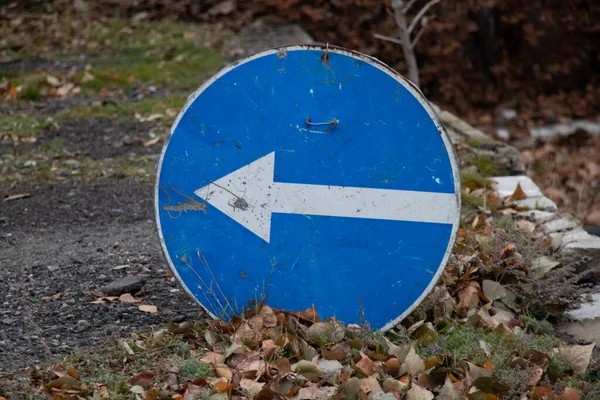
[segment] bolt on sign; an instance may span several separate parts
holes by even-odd
[[[329,46],[293,46],[266,51],[229,65],[201,86],[190,98],[175,122],[160,159],[155,194],[156,219],[163,251],[174,274],[192,297],[213,317],[228,318],[254,302],[263,300],[270,306],[292,311],[306,309],[314,305],[323,317],[334,317],[347,323],[369,322],[374,329],[389,329],[413,310],[436,284],[449,257],[458,228],[460,212],[460,186],[456,159],[447,133],[423,95],[403,77],[379,61],[359,53]]]

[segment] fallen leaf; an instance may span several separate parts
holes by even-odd
[[[215,367],[216,372],[218,377],[224,378],[228,380],[229,382],[232,380],[233,376],[231,369],[224,364],[216,364]]]
[[[420,386],[413,382],[410,389],[406,394],[406,400],[433,400],[434,396],[432,392]]]
[[[527,194],[525,193],[521,187],[520,183],[518,183],[516,188],[512,195],[511,194],[510,199],[515,200],[523,200],[528,198]]]
[[[81,373],[76,370],[73,368],[68,368],[67,370],[67,374],[72,377],[74,378],[78,378],[79,377]]]
[[[262,354],[267,358],[271,357],[279,348],[279,346],[271,339],[269,339],[264,341],[263,340],[261,348],[262,350]]]
[[[479,301],[478,289],[471,285],[469,285],[464,288],[458,293],[459,301],[458,307],[460,308],[469,310],[470,309],[476,307]]]
[[[551,389],[547,387],[535,387],[533,391],[533,394],[532,399],[535,400],[539,400],[550,399],[554,397],[554,391]]]
[[[151,313],[157,313],[158,311],[157,307],[153,305],[141,305],[137,308],[141,311]]]
[[[143,300],[136,298],[134,298],[131,294],[127,293],[125,293],[118,297],[120,302],[129,303],[135,303],[140,302]]]
[[[384,392],[388,393],[390,392],[399,393],[403,392],[404,388],[408,385],[398,380],[387,377],[384,381],[383,384],[382,383]]]
[[[593,350],[595,346],[595,343],[587,345],[572,345],[559,348],[559,352],[563,359],[565,361],[570,364],[575,372],[580,374],[584,374],[587,369],[589,365]]]
[[[230,387],[229,383],[227,382],[225,382],[221,381],[223,382],[218,382],[215,384],[215,388],[216,386],[218,392],[221,393],[229,391]]]
[[[401,366],[399,360],[396,358],[390,358],[390,359],[384,362],[383,365],[383,371],[387,374],[393,377],[395,377],[399,375]]]
[[[51,85],[52,86],[57,87],[61,85],[61,83],[59,79],[52,75],[47,75],[46,79],[47,83]]]
[[[331,398],[331,393],[326,390],[327,388],[320,388],[314,385],[309,386],[301,388],[299,392],[297,398],[305,400],[327,400]]]
[[[68,389],[75,390],[79,390],[81,387],[80,383],[74,378],[68,375],[64,375],[55,380],[51,381],[48,385],[49,388],[59,389],[63,390]]]
[[[127,383],[133,386],[137,385],[145,388],[149,387],[152,383],[154,376],[154,372],[151,370],[145,370],[131,377],[127,381]]]
[[[461,398],[459,391],[455,388],[450,378],[447,376],[445,382],[436,400],[460,400]]]
[[[515,225],[520,229],[527,232],[534,232],[537,226],[536,224],[530,221],[524,220],[517,220],[516,222],[515,220]]]
[[[494,308],[492,305],[492,301],[482,307],[477,313],[478,316],[481,317],[482,322],[490,329],[495,329],[498,325],[503,324],[507,325],[516,317],[510,312],[505,310]]]
[[[158,400],[160,395],[160,392],[158,388],[154,387],[155,388],[152,388],[145,393],[145,400]]]
[[[262,306],[259,312],[260,317],[263,319],[263,326],[268,328],[271,327],[275,327],[277,324],[277,318],[275,314],[272,309],[268,306],[264,305],[266,306]]]
[[[225,358],[223,354],[218,353],[214,352],[208,352],[199,360],[202,362],[207,363],[213,365],[220,364],[224,363]]]
[[[311,322],[315,323],[320,321],[316,308],[315,309],[314,304],[312,307],[303,311],[299,312],[294,312],[290,314],[293,315],[301,319]]]
[[[140,395],[144,393],[144,389],[142,386],[138,385],[133,385],[135,386],[130,387],[129,391],[133,393],[138,394]]]
[[[563,394],[558,398],[561,400],[580,400],[580,396],[579,391],[575,388],[565,388]]]
[[[400,374],[405,375],[407,372],[409,376],[413,377],[417,377],[420,373],[424,372],[425,368],[424,361],[418,355],[415,351],[412,345],[401,367]]]
[[[323,375],[323,372],[319,370],[317,366],[311,362],[306,360],[300,360],[299,362],[291,366],[292,371],[305,376],[308,380],[312,380],[317,378]]]
[[[252,398],[254,398],[262,389],[265,385],[265,383],[255,381],[250,379],[242,378],[239,383],[239,387],[246,392]]]
[[[356,367],[368,377],[369,376],[373,375],[375,371],[375,363],[367,356],[362,352],[360,352],[361,360],[356,363]]]
[[[341,398],[352,399],[357,399],[359,395],[361,388],[361,380],[356,377],[352,377],[340,385],[338,390],[338,394],[341,395]]]
[[[546,256],[542,256],[537,258],[533,261],[531,266],[529,270],[532,276],[537,279],[541,278],[547,274],[550,271],[559,265],[560,265],[560,262],[552,259],[552,258]]]
[[[504,258],[511,254],[514,249],[516,248],[516,244],[511,242],[505,246],[504,247],[501,252],[501,257]]]
[[[306,332],[309,342],[315,344],[319,344],[323,341],[331,342],[331,337],[334,332],[334,327],[331,323],[327,322],[317,322],[308,328]]]

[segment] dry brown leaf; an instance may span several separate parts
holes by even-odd
[[[49,389],[50,388],[65,390],[69,389],[72,390],[79,390],[81,387],[80,383],[74,378],[68,375],[64,375],[55,380],[51,381],[48,385]]]
[[[224,355],[219,353],[213,352],[208,352],[199,360],[202,362],[207,363],[213,365],[220,364],[224,363]]]
[[[98,390],[99,394],[102,399],[107,399],[110,397],[109,388],[107,385],[100,385],[99,387],[98,385]]]
[[[476,380],[481,377],[485,377],[487,378],[491,377],[492,373],[493,372],[489,371],[485,368],[483,368],[469,362],[465,362],[468,367],[467,373],[467,377],[466,382],[467,380],[468,385],[470,385]]]
[[[154,377],[154,372],[151,370],[145,370],[131,377],[127,381],[127,383],[133,386],[140,386],[146,388],[150,386]]]
[[[447,376],[445,382],[439,394],[435,400],[460,400],[461,398],[459,391],[455,388],[450,378]]]
[[[292,371],[302,375],[308,379],[308,380],[312,380],[317,378],[323,375],[323,372],[313,363],[309,361],[305,360],[300,360],[299,362],[291,366]]]
[[[575,372],[580,374],[584,374],[587,369],[589,365],[593,350],[595,346],[595,343],[587,345],[573,345],[562,347],[559,350],[563,360],[570,364]]]
[[[504,258],[511,254],[514,249],[516,248],[516,244],[511,242],[504,247],[501,252],[501,257]]]
[[[267,358],[268,358],[274,354],[279,348],[275,342],[271,339],[269,339],[262,342],[262,354]]]
[[[459,300],[458,307],[460,308],[469,310],[470,309],[476,307],[479,301],[478,289],[471,285],[469,285],[464,288],[458,293]]]
[[[315,385],[309,385],[311,386],[301,388],[298,394],[297,398],[305,400],[327,400],[331,398],[332,393],[328,391],[331,388],[320,388]]]
[[[532,387],[537,385],[537,384],[541,379],[543,375],[544,371],[544,369],[540,367],[535,367],[532,372],[529,381],[529,386]]]
[[[254,398],[262,389],[265,385],[265,383],[255,381],[250,379],[242,378],[239,383],[239,387],[243,390],[252,398]]]
[[[512,195],[511,194],[510,199],[515,200],[523,200],[528,198],[527,194],[525,193],[521,187],[520,183],[518,183],[516,188]]]
[[[260,310],[259,314],[263,321],[263,326],[267,328],[271,327],[275,327],[277,324],[277,318],[275,314],[272,309],[268,306],[264,305]]]
[[[535,387],[534,389],[532,398],[535,400],[539,400],[550,399],[554,397],[554,391],[551,389],[547,387]]]
[[[294,312],[290,314],[293,315],[301,319],[311,322],[315,323],[320,321],[316,308],[315,309],[314,304],[312,307],[303,311],[299,312]]]
[[[157,307],[153,305],[141,305],[137,308],[141,311],[151,313],[157,313],[158,311]]]
[[[145,400],[158,400],[160,395],[160,392],[158,388],[154,387],[155,388],[152,388],[145,393]]]
[[[118,300],[120,301],[118,302],[131,303],[137,303],[142,301],[141,299],[135,298],[129,293],[125,293],[121,295],[120,295]]]
[[[400,372],[401,375],[407,374],[412,377],[417,377],[420,373],[424,372],[425,368],[424,362],[418,355],[415,351],[412,345],[401,367]]]
[[[432,392],[420,386],[413,382],[410,389],[406,394],[406,400],[433,400],[434,396]]]
[[[400,364],[399,360],[396,358],[390,358],[390,359],[384,362],[383,365],[383,371],[387,374],[393,377],[395,377],[399,375],[401,365]]]
[[[216,383],[215,386],[218,392],[221,393],[229,391],[230,387],[230,384],[227,382],[222,381]]]
[[[72,377],[74,378],[78,378],[79,377],[81,373],[76,370],[73,368],[68,368],[67,370],[67,374]]]
[[[503,298],[507,296],[507,292],[505,288],[498,282],[490,280],[484,280],[482,283],[482,289],[486,297],[491,301],[498,300]]]
[[[356,363],[356,367],[361,371],[367,376],[372,376],[375,371],[375,363],[367,356],[362,352],[360,352],[361,360]]]
[[[231,370],[227,365],[221,363],[215,365],[215,369],[218,377],[224,378],[228,380],[229,382],[233,379],[233,374]]]
[[[373,375],[369,377],[364,379],[367,383],[369,390],[371,394],[379,393],[383,393],[383,390],[379,384],[378,379],[377,381],[378,374],[373,374]]]
[[[561,400],[580,400],[580,396],[579,391],[575,388],[565,388],[563,394],[558,398]]]
[[[388,377],[384,380],[383,385],[383,390],[387,393],[392,392],[398,394],[402,392],[407,385],[406,383]]]

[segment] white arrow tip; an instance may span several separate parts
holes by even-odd
[[[273,152],[195,191],[195,194],[267,242],[270,242],[271,211],[269,205],[269,194],[273,184],[275,153]]]

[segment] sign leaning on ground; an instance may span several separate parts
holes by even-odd
[[[421,93],[397,73],[373,58],[338,48],[315,46],[295,46],[266,51],[226,67],[192,95],[174,124],[160,159],[155,195],[156,218],[162,247],[173,273],[189,293],[213,316],[227,318],[259,300],[273,307],[293,311],[315,306],[322,318],[334,316],[345,323],[369,322],[374,329],[389,329],[415,308],[435,285],[451,253],[460,217],[460,187],[456,160],[447,133]]]

